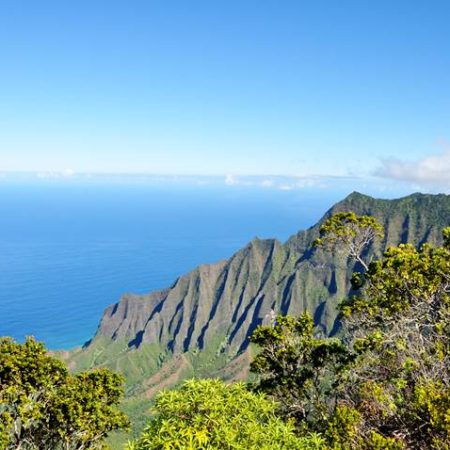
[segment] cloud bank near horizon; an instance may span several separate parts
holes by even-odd
[[[443,151],[437,154],[430,155],[418,160],[385,159],[381,161],[381,166],[375,170],[374,175],[387,179],[414,184],[419,187],[426,186],[435,189],[443,189],[448,191],[450,188],[450,148],[445,148]]]
[[[277,175],[236,175],[231,173],[224,175],[194,175],[162,174],[100,173],[92,173],[76,172],[70,169],[58,171],[18,172],[0,171],[0,178],[7,181],[33,181],[50,182],[54,181],[63,182],[71,182],[84,181],[89,182],[150,183],[188,184],[192,185],[207,186],[246,187],[273,189],[284,191],[312,188],[320,189],[329,187],[334,181],[351,180],[355,177],[339,177],[323,175],[301,176]]]
[[[417,161],[405,161],[397,159],[390,159],[382,160],[380,167],[371,173],[360,173],[350,172],[346,175],[305,175],[301,176],[281,175],[238,175],[230,173],[225,175],[180,175],[174,174],[86,173],[78,172],[68,169],[60,171],[36,172],[16,172],[0,171],[0,182],[4,184],[10,182],[17,184],[52,183],[100,185],[112,184],[121,185],[187,186],[207,188],[222,187],[230,189],[255,189],[269,191],[292,192],[309,191],[324,192],[332,190],[345,192],[358,191],[374,195],[388,195],[392,193],[407,194],[416,191],[427,193],[450,193],[450,149],[436,155],[432,155]]]
[[[73,171],[66,170],[62,171],[36,172],[0,172],[0,185],[10,184],[26,186],[40,184],[60,186],[64,185],[95,186],[153,186],[186,189],[210,189],[212,193],[216,189],[226,189],[237,192],[240,190],[266,192],[276,195],[285,193],[295,195],[327,195],[331,192],[344,196],[353,191],[357,191],[372,195],[392,197],[406,195],[412,192],[411,187],[393,180],[383,181],[375,177],[365,177],[353,175],[320,175],[302,176],[268,175],[237,175],[233,174],[208,176],[204,175],[136,174],[109,174],[77,173]]]

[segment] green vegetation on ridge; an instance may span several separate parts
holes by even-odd
[[[416,246],[426,242],[442,244],[441,230],[450,224],[450,196],[416,194],[397,200],[379,200],[357,193],[353,193],[328,211],[318,224],[293,236],[284,244],[274,240],[254,240],[226,261],[202,266],[181,277],[167,290],[139,296],[127,295],[117,304],[106,310],[95,337],[87,347],[69,355],[68,362],[78,370],[105,366],[124,374],[127,380],[125,407],[131,414],[133,423],[143,421],[140,412],[150,405],[152,396],[160,389],[176,385],[183,380],[194,376],[207,377],[216,376],[228,380],[244,380],[248,378],[253,351],[248,338],[259,324],[268,324],[273,314],[298,316],[306,310],[313,316],[317,331],[324,336],[335,334],[339,327],[337,304],[352,290],[350,279],[356,263],[326,249],[312,248],[313,241],[319,237],[319,229],[324,220],[339,212],[353,211],[358,215],[374,216],[385,227],[385,235],[368,247],[365,258],[380,258],[388,246],[408,242]]]
[[[294,419],[300,433],[319,433],[327,440],[324,449],[342,450],[409,449],[449,449],[450,443],[449,411],[450,405],[450,227],[443,230],[443,248],[424,244],[419,249],[407,243],[388,248],[380,259],[363,264],[365,271],[353,273],[352,282],[355,293],[340,304],[343,332],[340,338],[319,338],[314,335],[312,318],[306,313],[297,318],[279,316],[273,325],[258,327],[252,338],[261,347],[261,351],[252,363],[252,367],[261,377],[255,386],[256,390],[268,394],[280,403],[279,414],[287,420]],[[357,260],[361,259],[367,245],[381,228],[367,217],[357,217],[349,213],[340,213],[331,217],[321,228],[325,238],[317,241],[318,246],[329,242],[347,248],[347,254]],[[359,247],[359,255],[353,253],[365,231],[370,231],[371,238]]]

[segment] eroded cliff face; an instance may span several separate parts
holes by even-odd
[[[318,326],[324,334],[333,334],[339,329],[336,320],[336,305],[350,292],[349,278],[354,269],[353,263],[312,247],[312,242],[317,236],[320,223],[293,236],[284,245],[276,240],[254,240],[227,260],[200,266],[191,272],[178,278],[170,288],[145,295],[124,295],[118,303],[107,308],[102,318],[96,335],[85,348],[70,356],[73,367],[84,368],[97,365],[108,365],[125,373],[129,379],[130,392],[156,392],[159,385],[173,384],[184,377],[194,375],[217,375],[230,378],[247,377],[250,358],[249,337],[257,325],[267,322],[274,313],[297,315],[306,309],[312,313]],[[385,227],[387,235],[368,251],[368,258],[379,256],[386,246],[408,241],[418,246],[427,241],[439,242],[441,229],[450,224],[450,196],[417,194],[397,200],[380,200],[354,193],[325,213],[324,219],[337,211],[348,211],[375,216]],[[159,371],[168,375],[154,378]]]

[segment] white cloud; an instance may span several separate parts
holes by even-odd
[[[327,188],[326,177],[300,177],[298,178],[292,178],[287,180],[283,183],[275,187],[281,190],[286,191],[294,190],[298,189],[315,188]]]
[[[325,178],[316,176],[308,177],[282,176],[241,176],[238,178],[235,176],[230,174],[225,176],[225,184],[229,186],[250,186],[259,187],[282,190],[283,191],[288,191],[309,188],[321,188],[326,187]]]
[[[75,176],[76,172],[72,169],[64,169],[66,170],[58,171],[53,171],[39,172],[35,175],[39,178],[44,179],[65,178],[70,178]]]
[[[72,169],[66,169],[62,171],[62,176],[67,177],[71,177],[75,175],[75,171]]]
[[[297,181],[295,185],[296,188],[308,188],[315,187],[322,188],[326,187],[326,185],[323,179],[319,178],[304,178],[297,180]]]
[[[413,183],[419,186],[424,185],[443,186],[441,187],[450,188],[450,149],[446,149],[440,153],[427,156],[419,160],[411,161],[392,159],[383,160],[381,166],[375,172],[375,176]]]
[[[234,176],[231,174],[227,174],[225,178],[225,184],[228,185],[234,185],[239,184],[239,180]]]
[[[260,184],[262,187],[266,187],[269,188],[274,186],[274,181],[270,179],[263,179]]]

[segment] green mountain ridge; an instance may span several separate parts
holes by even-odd
[[[417,194],[394,200],[380,200],[355,192],[331,208],[317,224],[292,236],[284,244],[274,239],[261,240],[256,238],[228,259],[211,264],[205,264],[178,278],[170,288],[143,295],[125,294],[118,303],[105,309],[96,334],[84,347],[65,356],[73,369],[80,370],[97,366],[107,366],[124,373],[127,378],[127,410],[141,410],[159,389],[174,385],[183,379],[193,376],[219,376],[225,379],[247,379],[252,350],[248,338],[257,325],[269,322],[275,313],[296,315],[306,310],[312,313],[316,323],[325,335],[333,335],[338,329],[336,305],[350,292],[349,278],[354,269],[353,263],[319,249],[312,249],[312,242],[317,237],[320,224],[332,214],[342,211],[353,211],[358,214],[373,215],[385,226],[386,236],[369,248],[368,258],[380,255],[388,246],[408,242],[418,245],[428,241],[440,243],[440,229],[450,224],[450,196]]]

